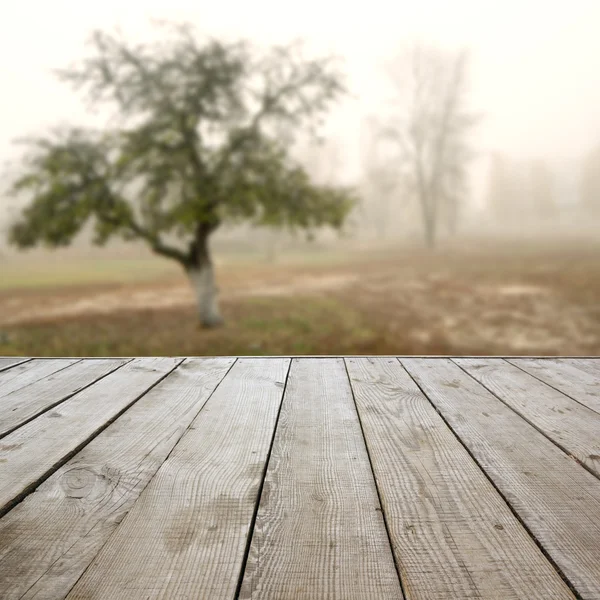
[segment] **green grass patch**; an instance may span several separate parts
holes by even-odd
[[[336,300],[319,297],[246,299],[242,302],[224,305],[227,326],[214,330],[204,330],[196,327],[196,318],[193,310],[146,311],[124,312],[115,315],[80,318],[5,328],[4,339],[0,339],[0,355],[51,356],[138,356],[167,355],[188,356],[308,354],[351,354],[367,352],[381,342],[380,335],[370,328],[359,313]]]
[[[126,283],[146,281],[180,273],[178,267],[168,261],[151,258],[127,259],[76,259],[72,258],[59,261],[53,260],[44,261],[16,260],[6,263],[0,263],[0,290],[21,289],[43,289],[106,283]]]

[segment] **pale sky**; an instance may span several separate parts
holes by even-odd
[[[81,121],[85,116],[78,98],[54,80],[47,70],[65,65],[82,54],[84,40],[91,29],[119,24],[133,36],[146,35],[149,18],[186,19],[209,34],[251,38],[266,44],[303,37],[321,52],[335,51],[346,59],[346,70],[358,99],[340,108],[330,123],[347,145],[350,172],[356,168],[361,116],[376,109],[381,76],[380,63],[401,45],[417,39],[451,47],[468,46],[472,54],[471,86],[473,107],[487,115],[477,140],[483,149],[498,149],[519,158],[538,156],[567,161],[576,159],[600,141],[600,0],[478,0],[400,2],[391,0],[307,0],[295,3],[278,0],[218,0],[106,0],[90,3],[79,0],[5,0],[0,27],[0,84],[2,108],[0,112],[0,162],[15,156],[10,140],[56,122]]]

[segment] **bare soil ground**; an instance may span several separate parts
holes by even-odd
[[[194,299],[185,279],[170,275],[157,280],[127,284],[93,284],[76,287],[4,290],[0,295],[0,354],[47,355],[96,355],[343,354],[381,354],[600,355],[600,244],[533,244],[448,247],[434,252],[404,248],[389,249],[384,252],[349,255],[346,262],[299,265],[223,265],[218,272],[226,327],[209,332],[195,328]]]

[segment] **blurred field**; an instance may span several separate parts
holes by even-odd
[[[68,286],[92,284],[123,283],[129,281],[142,281],[155,280],[160,277],[173,273],[175,269],[166,261],[159,261],[152,259],[117,259],[107,260],[97,259],[93,261],[70,259],[62,263],[33,262],[20,260],[1,266],[0,291],[14,292],[18,290],[28,289],[35,290]]]
[[[60,356],[349,354],[600,355],[600,243],[525,243],[484,244],[475,242],[431,252],[407,247],[322,250],[308,253],[285,253],[273,264],[267,264],[249,253],[221,253],[217,268],[226,327],[211,331],[196,328],[193,297],[184,277],[166,261],[145,258],[56,260],[39,264],[24,260],[0,265],[0,355]]]

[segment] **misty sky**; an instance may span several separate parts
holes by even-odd
[[[10,140],[56,122],[81,121],[85,113],[75,95],[53,80],[47,69],[64,66],[82,53],[84,39],[92,27],[110,27],[118,23],[135,37],[147,33],[149,17],[190,20],[207,33],[252,38],[264,43],[283,42],[299,36],[306,38],[317,50],[344,55],[353,91],[360,96],[338,111],[332,125],[347,145],[350,172],[355,170],[361,115],[376,110],[381,76],[378,65],[402,44],[418,39],[451,47],[468,46],[472,53],[472,106],[487,116],[478,138],[484,150],[497,149],[522,158],[541,156],[556,160],[577,159],[600,140],[600,0],[572,0],[568,2],[548,0],[422,0],[418,2],[313,0],[294,3],[277,0],[232,1],[174,0],[105,0],[89,3],[78,0],[24,0],[4,3],[0,25],[0,88],[3,94],[0,115],[0,159],[2,163],[12,155]]]

